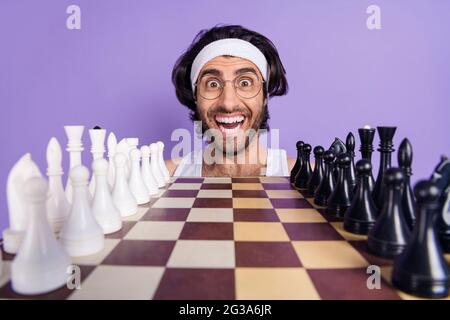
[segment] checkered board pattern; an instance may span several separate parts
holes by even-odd
[[[343,230],[343,222],[326,214],[322,208],[313,205],[313,201],[292,188],[286,177],[260,177],[256,178],[179,178],[174,181],[147,205],[141,206],[137,215],[125,219],[122,231],[107,236],[104,250],[95,255],[73,259],[73,263],[81,267],[82,279],[81,290],[70,290],[64,287],[48,294],[30,297],[44,299],[408,299],[415,298],[392,288],[390,281],[392,261],[378,258],[367,251],[366,237],[351,234]],[[13,293],[9,279],[10,264],[13,257],[3,252],[3,274],[0,280],[0,298],[12,299],[29,298]],[[367,289],[368,265],[376,265],[381,267],[381,289]]]

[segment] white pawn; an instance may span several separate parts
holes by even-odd
[[[50,224],[54,232],[58,234],[69,215],[70,211],[70,205],[64,192],[62,181],[63,170],[62,167],[62,150],[60,145],[55,137],[52,137],[48,143],[46,157],[48,167],[47,168],[47,175],[49,179],[49,196],[47,200],[47,213]]]
[[[89,134],[91,142],[91,151],[90,149],[93,159],[93,161],[99,159],[103,159],[105,150],[105,146],[104,146],[106,135],[106,130],[99,127],[93,127],[95,128],[89,130]],[[92,175],[91,180],[89,186],[89,190],[92,196],[94,194],[95,190],[95,175]]]
[[[122,228],[122,223],[120,213],[114,205],[107,180],[108,162],[104,159],[93,160],[92,167],[96,180],[96,187],[92,207],[92,212],[97,221],[103,229],[103,233],[106,234],[114,233]]]
[[[141,172],[142,177],[148,189],[150,195],[154,195],[158,194],[158,185],[156,180],[151,170],[150,165],[150,148],[146,145],[145,145],[141,147],[141,155],[142,159]]]
[[[103,231],[92,214],[88,197],[89,191],[88,192],[89,170],[83,166],[76,166],[70,172],[70,177],[73,188],[73,200],[69,218],[63,227],[60,234],[60,239],[68,254],[73,257],[90,255],[98,252],[102,250],[104,246],[104,238]]]
[[[115,181],[112,193],[113,201],[116,207],[120,211],[121,217],[125,217],[133,215],[137,213],[138,209],[137,203],[135,198],[131,192],[128,184],[125,169],[127,160],[125,155],[121,153],[117,153],[114,158],[115,166]]]
[[[116,155],[117,153],[121,153],[126,156],[126,161],[125,172],[127,180],[128,180],[130,171],[129,160],[129,156],[130,146],[127,142],[127,139],[125,138],[121,140],[120,140],[117,145],[116,148]]]
[[[114,156],[116,152],[117,143],[117,139],[114,133],[110,131],[110,133],[107,140],[108,154],[108,182],[112,190],[113,185],[114,187],[115,171]]]
[[[161,171],[160,166],[158,162],[158,147],[156,143],[152,143],[149,147],[150,148],[151,164],[151,169],[154,176],[158,184],[158,188],[162,188],[164,187],[166,183],[163,175]]]
[[[70,264],[69,258],[62,247],[57,241],[54,234],[51,229],[47,218],[46,205],[48,190],[48,184],[44,178],[36,177],[26,181],[24,188],[24,193],[29,216],[29,220],[23,242],[18,253],[12,263],[11,268],[11,277],[12,289],[19,294],[27,294],[31,295],[47,293],[65,285],[68,277],[67,270]]]
[[[138,204],[144,204],[149,202],[150,198],[149,191],[142,178],[140,165],[141,155],[139,150],[133,148],[130,152],[130,160],[131,170],[130,174],[129,183],[130,190],[134,196]]]
[[[168,170],[165,164],[164,159],[163,153],[164,149],[164,144],[162,141],[158,141],[157,143],[158,149],[158,160],[160,167],[160,169],[162,173],[166,183],[169,183],[170,181],[170,175]]]
[[[72,168],[77,166],[82,165],[81,154],[84,149],[82,142],[82,137],[84,129],[84,126],[75,126],[69,125],[71,126],[63,126],[68,140],[66,151],[70,152],[69,153],[69,175]],[[70,178],[68,177],[65,190],[66,196],[70,204],[72,201],[72,191],[73,191]]]

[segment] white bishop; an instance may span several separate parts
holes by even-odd
[[[58,140],[53,136],[48,143],[46,156],[47,164],[47,175],[49,179],[49,196],[47,200],[47,212],[49,221],[52,228],[55,233],[59,233],[63,225],[69,216],[70,210],[70,205],[64,192],[62,181],[63,170],[62,167],[62,150]]]

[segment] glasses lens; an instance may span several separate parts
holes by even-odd
[[[252,98],[256,96],[260,91],[262,87],[262,83],[256,74],[252,73],[248,73],[240,76],[235,79],[234,84],[237,94],[243,98]]]
[[[242,98],[249,99],[254,97],[258,95],[262,87],[262,82],[256,74],[252,73],[248,73],[239,76],[234,79],[233,82],[236,93]],[[198,80],[197,87],[198,93],[205,99],[212,100],[217,98],[221,95],[226,82],[216,77],[210,76],[205,76]]]
[[[202,77],[198,83],[198,87],[199,93],[203,98],[208,99],[210,100],[215,99],[220,96],[221,92],[222,92],[223,84],[221,80],[217,78],[208,76],[204,76],[206,77]]]

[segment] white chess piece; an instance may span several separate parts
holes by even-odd
[[[126,217],[137,213],[138,209],[137,203],[135,198],[131,192],[128,184],[125,171],[126,163],[126,156],[122,153],[116,153],[114,158],[115,164],[115,182],[112,193],[113,201],[116,207],[119,211],[122,217]]]
[[[141,155],[139,150],[133,148],[130,152],[130,159],[131,169],[129,181],[129,185],[131,193],[133,194],[138,204],[144,204],[149,202],[150,198],[149,191],[144,182],[142,178],[140,165]]]
[[[116,153],[121,153],[124,155],[125,155],[126,160],[126,164],[125,169],[126,179],[128,180],[130,172],[130,168],[129,157],[130,146],[127,142],[127,138],[123,138],[125,139],[120,140],[116,147]]]
[[[150,195],[154,195],[158,194],[159,191],[157,182],[151,170],[150,165],[150,148],[146,145],[145,145],[141,147],[141,158],[142,156],[141,173],[142,177],[148,189]]]
[[[110,132],[108,136],[107,142],[108,154],[108,173],[107,178],[108,176],[108,182],[110,186],[111,190],[114,185],[115,173],[114,154],[115,156],[117,144],[117,139],[114,133]]]
[[[129,151],[131,151],[133,149],[137,149],[139,144],[139,138],[126,138],[126,141],[130,148]]]
[[[66,284],[68,276],[66,272],[70,264],[69,258],[61,246],[56,239],[54,234],[51,229],[47,218],[46,203],[48,192],[48,184],[44,178],[40,177],[34,177],[26,181],[24,188],[24,193],[27,204],[27,209],[29,216],[29,221],[23,242],[16,256],[11,265],[11,279],[12,289],[19,294],[42,294],[56,289]]]
[[[70,177],[73,188],[73,200],[68,221],[67,220],[60,233],[60,239],[68,254],[73,257],[89,255],[96,253],[103,249],[104,245],[104,238],[103,231],[92,214],[88,197],[89,170],[83,166],[76,166],[70,172]]]
[[[70,210],[70,205],[64,192],[62,181],[63,170],[62,167],[62,150],[58,140],[53,136],[48,143],[46,155],[47,165],[47,175],[49,179],[49,196],[47,200],[47,213],[50,225],[55,233],[59,233],[63,225],[69,216]]]
[[[66,151],[70,152],[69,153],[69,177],[70,175],[70,170],[74,167],[82,165],[81,154],[84,149],[82,142],[82,137],[84,129],[84,126],[74,126],[68,125],[70,126],[63,126],[68,140]],[[72,195],[73,189],[71,184],[71,180],[68,176],[65,191],[66,196],[70,204],[72,201]]]
[[[3,231],[3,247],[6,252],[11,254],[15,254],[17,253],[23,238],[26,229],[28,218],[28,214],[23,197],[23,185],[26,180],[32,177],[43,177],[38,167],[31,157],[31,153],[27,153],[19,159],[10,171],[8,175],[6,189],[9,220],[9,228]]]
[[[104,146],[106,135],[106,130],[98,127],[93,128],[95,129],[89,129],[89,134],[91,142],[91,151],[90,149],[93,159],[93,161],[99,159],[103,159],[105,150],[105,146]],[[94,194],[95,190],[95,176],[93,173],[89,186],[89,190],[92,196]]]
[[[103,229],[103,233],[106,234],[114,233],[122,228],[122,223],[120,213],[114,205],[107,180],[108,162],[104,159],[95,159],[92,164],[92,169],[96,179],[96,186],[92,206],[92,212],[97,221]]]
[[[164,187],[166,183],[160,168],[160,166],[158,162],[158,148],[156,143],[153,143],[149,146],[150,150],[150,154],[151,160],[150,158],[151,168],[152,172],[158,184],[159,189]]]
[[[166,183],[169,183],[170,181],[170,175],[168,170],[165,164],[164,159],[163,153],[164,149],[164,144],[162,141],[158,141],[157,143],[158,149],[158,160],[160,167],[160,169],[162,173]]]

